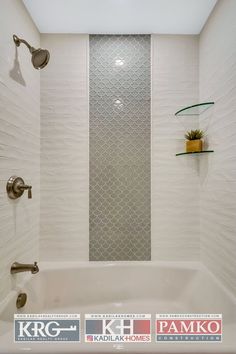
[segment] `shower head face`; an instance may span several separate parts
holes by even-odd
[[[34,49],[32,52],[32,58],[31,60],[33,65],[35,69],[39,70],[44,68],[48,63],[50,58],[50,54],[48,50],[39,48],[40,49]]]
[[[19,47],[21,43],[25,44],[29,50],[32,56],[31,60],[33,65],[35,69],[39,70],[45,67],[48,63],[50,58],[50,54],[48,50],[39,48],[37,49],[36,49],[30,45],[27,41],[21,38],[14,34],[13,36],[13,40],[16,46]]]

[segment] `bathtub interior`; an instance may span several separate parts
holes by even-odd
[[[2,308],[1,319],[11,321],[14,313],[32,313],[64,311],[70,312],[79,311],[84,312],[88,311],[113,309],[121,312],[125,309],[131,309],[135,312],[154,310],[155,313],[180,311],[182,313],[224,313],[226,322],[230,319],[236,304],[235,300],[208,270],[198,263],[191,266],[188,262],[178,267],[168,264],[164,265],[153,262],[140,264],[116,263],[102,263],[98,264],[90,263],[67,264],[64,268],[62,264],[50,263],[42,263],[38,274],[28,277],[26,281],[18,284],[17,289],[13,290]],[[26,292],[28,297],[26,305],[18,311],[15,306],[16,296],[21,292]]]

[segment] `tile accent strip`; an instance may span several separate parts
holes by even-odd
[[[151,39],[149,35],[90,35],[90,105],[90,126],[89,130],[90,166],[90,210],[89,221],[90,241],[89,252],[91,261],[142,261],[151,259],[151,107],[151,65],[150,61]]]

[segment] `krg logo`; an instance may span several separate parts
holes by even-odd
[[[150,342],[151,340],[151,315],[128,314],[124,315],[118,314],[89,314],[85,316],[85,341],[88,342]]]
[[[80,342],[80,316],[76,314],[17,314],[14,316],[15,338],[15,342],[34,342],[32,341],[41,342],[53,342],[57,341],[64,342]]]

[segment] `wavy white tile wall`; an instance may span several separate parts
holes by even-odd
[[[41,47],[49,48],[51,55],[50,65],[47,70],[41,71],[41,232],[40,255],[41,260],[59,260],[63,261],[76,260],[88,260],[89,245],[89,229],[88,225],[89,211],[89,189],[88,126],[88,35],[41,35]]]
[[[41,35],[41,45],[51,50],[51,61],[47,71],[41,71],[41,241],[40,254],[42,260],[88,260],[88,254],[88,132],[88,74],[87,69],[88,35]],[[173,113],[187,103],[192,104],[198,100],[198,38],[194,36],[153,36],[153,134],[152,153],[153,165],[152,186],[153,190],[152,207],[152,258],[171,260],[199,260],[199,240],[198,187],[198,166],[195,159],[175,158],[175,152],[183,148],[185,126],[175,118]],[[189,120],[186,126],[189,127]]]
[[[200,247],[199,240],[199,179],[198,158],[187,156],[175,156],[176,152],[184,151],[184,133],[186,129],[193,128],[199,124],[195,119],[188,118],[176,119],[174,113],[182,107],[196,103],[198,99],[198,36],[184,36],[152,35],[152,150],[152,260],[167,260],[174,261],[199,260],[199,251]]]
[[[201,117],[200,124],[202,129],[207,129],[208,146],[216,151],[214,153],[201,161],[200,213],[201,223],[201,258],[205,265],[211,269],[228,288],[236,294],[236,23],[235,19],[236,9],[236,0],[219,0],[200,37],[200,101],[215,100],[215,107]]]
[[[24,275],[18,274],[14,276],[10,275],[10,266],[14,261],[25,262],[32,262],[38,259],[39,218],[40,162],[40,73],[32,67],[30,54],[25,46],[21,46],[17,51],[12,38],[14,33],[25,38],[35,46],[39,46],[40,36],[27,12],[21,2],[17,0],[1,0],[0,21],[0,137],[0,255],[0,302]],[[26,192],[18,201],[13,201],[8,198],[6,192],[6,182],[11,175],[20,175],[25,181],[33,186],[33,199],[28,201]],[[14,56],[18,53],[18,59]]]

